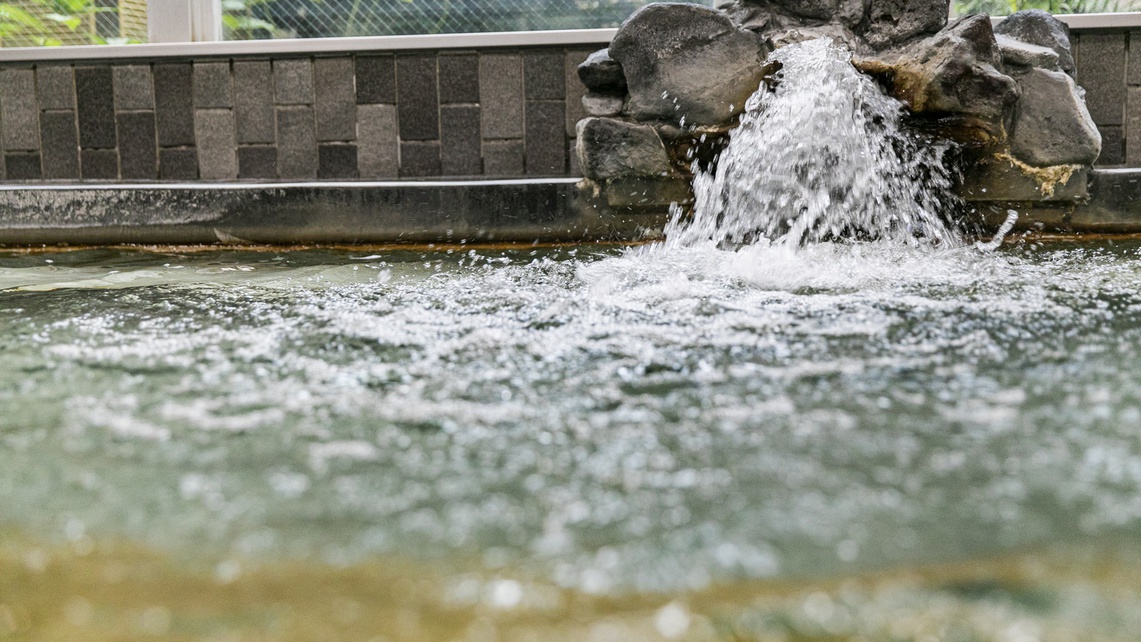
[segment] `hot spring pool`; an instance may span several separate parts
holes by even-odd
[[[107,250],[0,255],[0,636],[41,639],[643,640],[1134,640],[1141,620],[1141,240],[1036,240],[983,249],[924,250],[883,243],[820,244],[796,251],[757,246],[731,252],[705,247],[454,248],[337,251]]]

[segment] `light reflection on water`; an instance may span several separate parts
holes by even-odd
[[[753,246],[733,253],[709,248],[597,248],[366,254],[347,252],[140,254],[107,252],[9,255],[0,264],[0,522],[51,540],[124,537],[207,565],[234,559],[308,559],[342,566],[380,555],[471,563],[590,594],[691,590],[733,580],[841,576],[859,571],[965,560],[1109,537],[1135,543],[1141,533],[1141,392],[1136,365],[1141,349],[1138,243],[1022,245],[989,254],[972,248],[936,251],[879,244],[819,245],[799,250]]]

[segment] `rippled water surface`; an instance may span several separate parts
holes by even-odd
[[[734,251],[674,247],[414,251],[170,252],[91,251],[0,255],[0,525],[48,542],[128,540],[193,563],[300,560],[343,567],[381,556],[502,572],[586,594],[679,593],[745,581],[820,578],[980,559],[1095,541],[1141,544],[1141,242],[1030,241],[991,252],[970,247],[934,251],[887,244],[821,244],[798,250],[757,245]]]

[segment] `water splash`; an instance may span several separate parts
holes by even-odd
[[[772,54],[769,62],[781,65],[775,90],[762,86],[750,99],[740,125],[719,160],[716,173],[699,173],[694,182],[696,203],[691,221],[678,214],[667,231],[670,246],[689,246],[711,240],[724,247],[763,241],[792,246],[838,238],[888,239],[946,247],[958,246],[961,242],[940,215],[953,200],[950,173],[941,163],[947,146],[920,142],[901,126],[902,104],[882,93],[873,81],[852,67],[849,52],[824,39],[785,46]]]

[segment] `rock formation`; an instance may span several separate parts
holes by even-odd
[[[970,16],[947,25],[948,0],[726,0],[715,9],[691,4],[663,3],[644,6],[624,23],[608,48],[591,55],[577,70],[589,93],[582,100],[589,117],[578,124],[578,154],[584,174],[615,205],[662,209],[677,197],[693,166],[709,167],[754,92],[773,77],[774,68],[765,64],[771,50],[796,42],[825,36],[852,50],[855,68],[876,78],[887,93],[903,102],[913,125],[965,144],[971,167],[968,181],[1012,183],[1011,175],[1025,176],[1023,189],[991,190],[1026,200],[1051,197],[1055,185],[1092,164],[1100,153],[1101,138],[1086,109],[1083,91],[1073,82],[1073,58],[1065,25],[1043,11],[1023,11],[1009,17],[993,29],[987,16]],[[636,182],[644,197],[631,201],[625,190]],[[986,199],[987,189],[965,189],[968,198]],[[1068,189],[1065,193],[1083,195],[1084,189]]]

